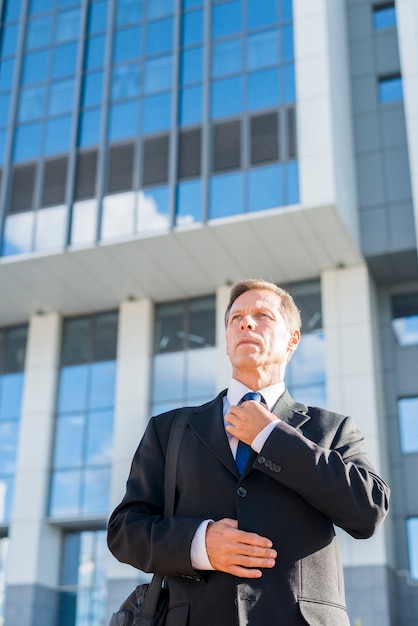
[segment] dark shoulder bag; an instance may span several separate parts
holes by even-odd
[[[139,585],[125,600],[118,611],[112,614],[109,626],[164,626],[168,609],[169,596],[167,588],[163,587],[164,575],[154,574],[151,582]],[[171,430],[167,450],[165,469],[165,490],[164,513],[166,517],[174,514],[174,508],[177,462],[184,427],[188,415],[186,411],[177,411]]]

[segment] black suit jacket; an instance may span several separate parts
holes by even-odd
[[[118,559],[144,571],[167,574],[170,593],[170,609],[166,626],[307,626],[349,626],[345,606],[342,567],[333,525],[340,526],[355,538],[370,538],[385,517],[388,507],[389,489],[375,471],[363,447],[363,437],[351,418],[295,402],[286,391],[272,411],[281,419],[267,440],[260,454],[253,453],[241,478],[238,474],[223,425],[223,400],[225,391],[212,401],[200,407],[183,409],[190,412],[180,451],[177,477],[176,516],[163,518],[164,472],[165,454],[174,410],[151,419],[133,460],[125,496],[110,518],[108,528],[108,545]],[[217,571],[195,571],[190,563],[190,546],[197,527],[205,519],[219,520],[226,517],[238,519],[240,528],[271,538],[278,553],[275,568],[265,570],[261,579],[242,579]]]

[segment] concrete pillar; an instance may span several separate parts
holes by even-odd
[[[119,311],[118,346],[117,360],[118,364],[115,398],[114,437],[114,460],[112,470],[111,499],[111,511],[120,502],[123,496],[132,458],[149,419],[149,397],[152,359],[153,317],[153,304],[148,298],[136,301],[128,301],[121,303]],[[110,553],[107,570],[108,584],[108,607],[109,617],[134,587],[138,580],[146,577],[132,567],[118,562]]]
[[[56,589],[59,579],[60,531],[46,522],[49,491],[51,447],[53,438],[56,389],[59,361],[61,325],[61,318],[56,312],[44,315],[35,315],[30,319],[20,426],[17,466],[10,531],[5,618],[5,624],[24,626],[34,626],[41,623],[45,626],[55,626]]]
[[[353,267],[323,271],[321,283],[323,319],[326,342],[326,369],[328,404],[330,409],[353,417],[365,437],[367,450],[377,470],[384,478],[388,478],[385,434],[386,428],[384,415],[381,379],[381,360],[379,356],[378,323],[375,288],[365,264]],[[376,535],[366,541],[356,540],[337,528],[346,574],[347,598],[352,601],[352,620],[372,626],[390,626],[389,564],[390,560],[390,522],[386,522]]]

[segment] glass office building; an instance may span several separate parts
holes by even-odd
[[[107,516],[122,497],[132,455],[150,416],[175,406],[205,402],[229,384],[230,369],[225,354],[223,315],[232,282],[248,277],[264,277],[290,290],[302,312],[304,338],[287,371],[286,385],[296,399],[354,416],[366,437],[372,460],[393,488],[391,518],[371,541],[357,542],[339,532],[345,570],[348,609],[352,626],[412,626],[418,610],[418,499],[414,478],[418,470],[418,263],[417,259],[418,187],[417,78],[418,36],[415,1],[349,0],[55,0],[0,0],[0,626],[102,626],[143,574],[116,562],[106,549]]]

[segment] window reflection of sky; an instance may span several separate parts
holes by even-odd
[[[418,397],[413,397],[409,398],[403,398],[398,401],[399,424],[400,432],[401,450],[405,453],[411,453],[418,452]]]

